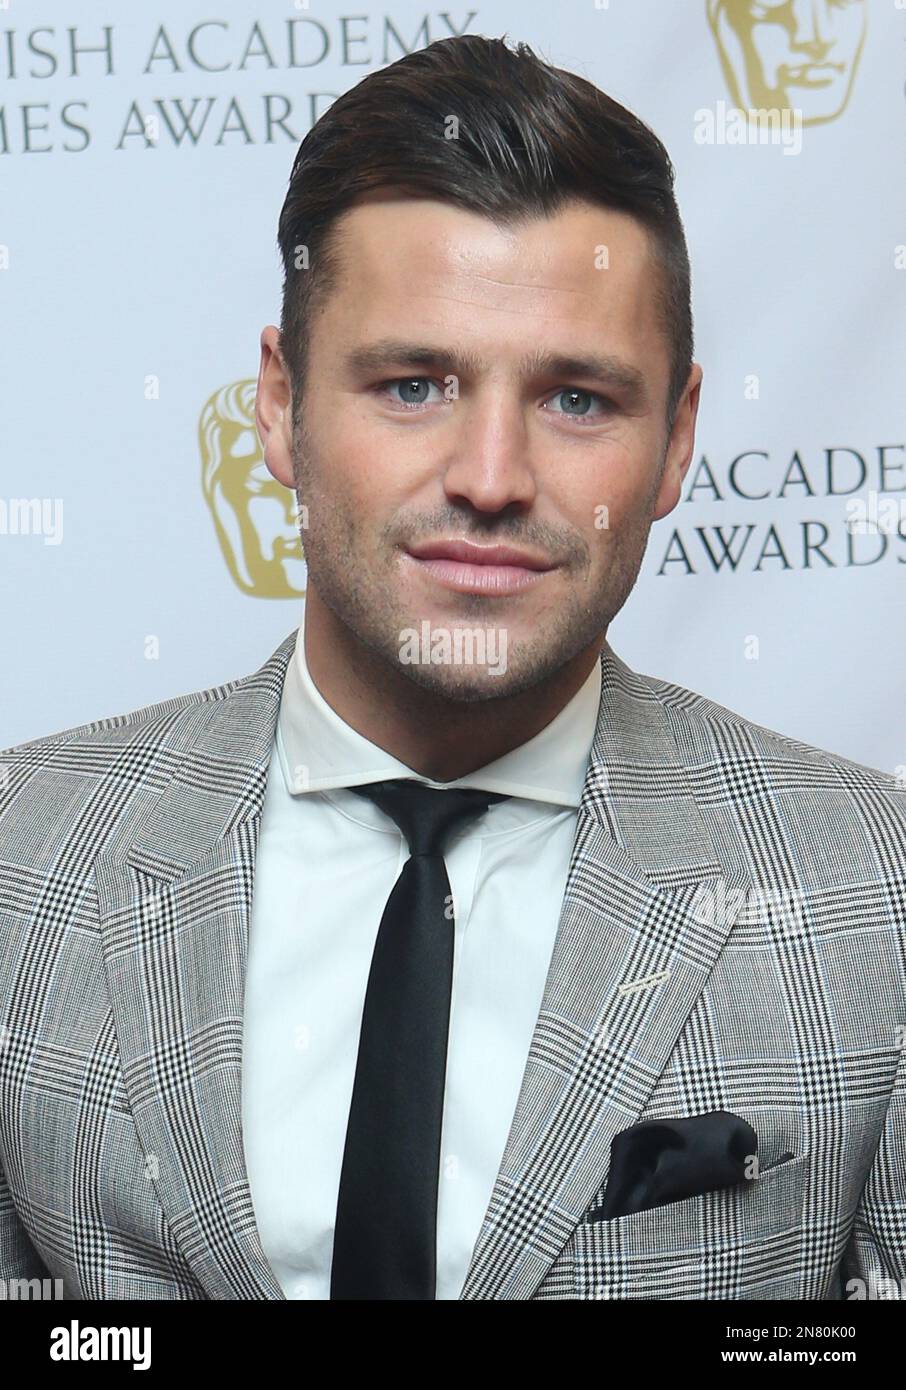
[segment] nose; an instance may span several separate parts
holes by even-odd
[[[478,511],[497,512],[509,507],[528,509],[538,493],[532,458],[532,445],[524,414],[524,404],[501,391],[491,389],[479,397],[458,400],[454,407],[455,428],[450,456],[444,474],[444,488],[450,502],[467,501]]]

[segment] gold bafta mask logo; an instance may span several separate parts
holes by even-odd
[[[303,551],[297,518],[295,494],[271,475],[264,461],[254,416],[257,383],[253,379],[233,383],[215,392],[205,403],[200,416],[199,431],[203,494],[210,510],[223,556],[236,585],[245,593],[262,598],[291,598],[305,595]]]
[[[800,110],[802,125],[821,124],[835,119],[847,106],[863,46],[867,27],[867,0],[707,0],[708,20],[718,47],[721,64],[735,107],[742,109]]]

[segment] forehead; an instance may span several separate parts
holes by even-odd
[[[386,331],[390,319],[407,329],[447,329],[477,340],[483,333],[500,346],[509,338],[521,351],[542,332],[580,334],[588,347],[606,337],[608,349],[620,348],[628,358],[639,358],[663,348],[657,297],[660,273],[646,228],[629,215],[575,200],[551,217],[534,217],[508,225],[440,201],[383,191],[357,203],[335,225],[335,244],[340,254],[340,271],[325,308],[338,330],[347,316],[360,336]]]

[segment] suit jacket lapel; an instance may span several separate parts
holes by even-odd
[[[602,688],[598,724],[581,801],[566,891],[543,997],[501,1166],[461,1293],[463,1299],[530,1299],[606,1176],[613,1135],[638,1120],[718,956],[739,911],[709,910],[709,904],[741,903],[750,884],[730,882],[717,862],[664,709],[647,685],[605,645],[602,655]]]
[[[264,1255],[257,1230],[244,1158],[241,1116],[241,1076],[244,979],[258,828],[283,679],[296,637],[292,632],[258,673],[240,682],[226,697],[199,708],[202,726],[148,820],[132,843],[97,859],[95,870],[109,989],[126,1088],[145,1156],[148,1181],[153,1182],[182,1255],[212,1299],[281,1299],[284,1295]],[[144,747],[136,737],[136,762],[154,763],[157,749]]]

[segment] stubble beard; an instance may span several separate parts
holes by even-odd
[[[591,596],[583,600],[575,589],[588,574],[589,561],[568,567],[574,581],[573,595],[539,633],[514,639],[507,630],[507,670],[502,674],[489,676],[487,667],[440,663],[408,663],[399,659],[405,630],[420,632],[426,615],[408,610],[395,598],[399,584],[399,552],[396,546],[376,544],[369,564],[361,561],[370,548],[342,499],[327,499],[320,485],[324,473],[309,433],[300,424],[294,432],[294,478],[300,513],[314,523],[301,534],[310,584],[344,630],[346,639],[421,689],[453,703],[476,703],[516,696],[552,678],[564,665],[603,636],[633,590],[647,547],[654,501],[654,489],[641,513],[623,523],[623,534],[610,544],[610,561]],[[506,620],[489,618],[487,600],[481,595],[458,595],[466,610],[461,618],[445,625],[449,628],[506,628]]]

